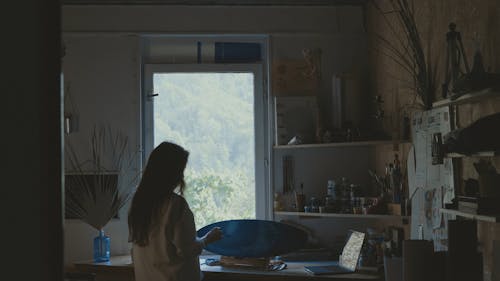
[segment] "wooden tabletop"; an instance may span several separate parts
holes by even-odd
[[[372,273],[360,273],[362,272],[344,274],[314,276],[305,271],[304,266],[315,265],[327,265],[333,263],[322,261],[300,262],[286,262],[287,266],[285,269],[278,271],[273,271],[236,267],[210,266],[205,264],[206,256],[200,256],[200,267],[205,276],[204,281],[208,281],[215,280],[219,281],[230,280],[258,280],[262,281],[266,280],[279,281],[317,280],[321,281],[332,280],[338,281],[375,280],[383,280],[380,274]],[[133,266],[131,256],[127,255],[123,256],[115,256],[111,258],[109,262],[97,263],[90,261],[74,262],[75,269],[82,272],[91,272],[96,274],[96,281],[104,280],[111,281],[133,281],[134,277]]]

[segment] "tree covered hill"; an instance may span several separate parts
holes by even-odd
[[[155,99],[154,112],[155,146],[166,140],[174,142],[186,148],[190,153],[186,176],[187,187],[186,197],[195,215],[197,227],[201,227],[209,223],[227,219],[255,217],[254,140],[253,75],[249,73],[160,73],[154,75],[154,92],[160,94]]]

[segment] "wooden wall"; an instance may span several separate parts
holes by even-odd
[[[434,100],[442,99],[440,87],[444,80],[446,51],[446,33],[450,22],[456,23],[457,29],[461,33],[468,64],[472,66],[475,47],[475,38],[477,38],[484,61],[486,71],[500,73],[500,34],[498,30],[500,23],[500,3],[496,0],[479,0],[475,1],[461,0],[420,0],[414,1],[415,17],[427,58],[432,64],[436,64],[438,88],[434,94]],[[410,114],[422,108],[414,101],[415,91],[410,89],[413,83],[412,77],[407,74],[402,68],[390,58],[381,53],[384,49],[377,37],[391,38],[391,42],[395,44],[397,36],[401,38],[401,31],[396,23],[394,31],[370,1],[366,7],[366,27],[369,36],[370,62],[370,78],[369,83],[372,96],[381,95],[385,100],[386,117],[383,122],[384,128],[387,132],[397,132],[400,123],[402,111]],[[484,262],[485,280],[491,280],[492,264],[492,240],[500,240],[500,224],[488,223],[478,223],[478,232],[481,248],[484,254]],[[458,123],[459,127],[464,127],[481,117],[500,111],[500,99],[495,99],[459,107]],[[458,160],[462,170],[458,176],[458,179],[477,178],[477,174],[471,163],[478,162],[477,158]],[[384,164],[392,158],[392,147],[380,147],[377,152],[377,169],[382,169]],[[383,10],[389,11],[388,0],[374,0]],[[500,171],[500,157],[491,157],[492,162]],[[394,14],[386,14],[390,23],[394,24]]]

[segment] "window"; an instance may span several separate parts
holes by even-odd
[[[265,164],[267,130],[264,105],[263,84],[261,65],[256,64],[220,65],[145,65],[145,122],[144,126],[145,138],[145,157],[162,141],[172,141],[186,148],[191,153],[185,175],[187,185],[185,196],[194,214],[197,228],[220,220],[239,219],[266,218],[267,202],[269,202],[269,189],[265,179],[270,177]]]

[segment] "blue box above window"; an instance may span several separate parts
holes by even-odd
[[[215,63],[250,63],[257,62],[261,61],[261,43],[245,43],[223,42],[215,42]]]

